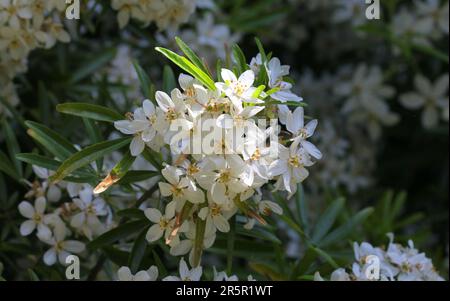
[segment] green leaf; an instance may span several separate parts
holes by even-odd
[[[110,49],[95,56],[84,64],[77,70],[74,71],[69,81],[69,83],[73,84],[78,82],[92,74],[99,69],[105,65],[115,57],[116,51],[115,49]]]
[[[232,272],[233,257],[233,253],[235,246],[236,223],[236,216],[233,216],[229,221],[230,225],[230,229],[227,235],[227,255],[226,259],[227,265],[227,269],[226,267],[227,274],[231,274]]]
[[[15,155],[21,152],[20,149],[19,145],[17,141],[16,136],[10,126],[6,119],[2,119],[2,126],[4,130],[5,137],[9,155],[13,160],[12,161],[13,165],[14,164],[17,174],[21,177],[22,177],[22,166],[21,162],[15,159]]]
[[[124,119],[124,116],[113,110],[109,108],[102,106],[94,104],[88,103],[64,103],[56,106],[57,111],[63,113],[100,121],[112,122]]]
[[[297,213],[297,216],[301,226],[306,229],[309,229],[308,212],[308,207],[306,203],[306,200],[304,191],[303,186],[302,184],[298,184],[297,187],[297,192],[295,196]]]
[[[129,184],[143,181],[156,176],[160,175],[160,173],[156,171],[140,170],[129,170],[120,180],[118,183],[123,184]]]
[[[261,93],[264,91],[265,87],[265,85],[262,85],[258,86],[255,90],[252,95],[252,98],[259,98]]]
[[[151,92],[152,90],[152,85],[151,81],[149,77],[142,67],[135,61],[134,60],[133,64],[139,79],[140,83],[140,87],[145,98],[148,99],[152,100],[154,103],[154,94],[153,96]]]
[[[119,266],[127,266],[128,264],[129,252],[127,252],[111,246],[103,246],[101,250],[106,256],[110,261]]]
[[[326,235],[320,242],[316,242],[318,246],[323,247],[342,240],[348,235],[354,231],[356,227],[364,221],[367,217],[373,213],[374,209],[370,207],[364,209],[360,211],[354,215],[343,225]]]
[[[237,225],[236,232],[239,235],[256,238],[266,241],[268,241],[277,244],[282,244],[282,243],[276,236],[276,235],[271,232],[266,230],[263,228],[255,226],[253,229],[249,230],[245,229],[242,225]]]
[[[127,172],[137,157],[132,156],[130,151],[128,150],[122,159],[115,165],[111,171],[94,189],[94,193],[98,194],[104,192],[110,187],[121,179]]]
[[[116,214],[121,217],[124,217],[136,219],[145,219],[145,215],[143,211],[137,208],[127,208],[129,209],[124,209],[117,212]]]
[[[202,61],[189,46],[182,41],[179,37],[175,37],[176,42],[182,51],[191,62],[198,68],[211,77],[212,77],[208,70]]]
[[[20,180],[18,179],[20,178],[15,169],[13,165],[9,159],[6,154],[4,154],[0,149],[0,171],[2,171],[9,176],[16,180]]]
[[[132,138],[130,137],[126,137],[110,141],[101,142],[87,147],[71,156],[63,162],[56,172],[50,179],[53,182],[55,182],[63,179],[72,172],[79,168],[84,166],[95,160],[123,147],[129,144]]]
[[[211,77],[184,57],[181,56],[167,49],[159,47],[155,47],[156,50],[161,53],[182,69],[190,74],[211,90],[215,91],[216,89],[215,84]]]
[[[418,44],[412,44],[412,48],[422,52],[431,56],[442,61],[447,64],[449,64],[449,58],[448,54],[437,49],[436,48]]]
[[[51,159],[44,156],[32,153],[21,153],[16,155],[16,158],[21,161],[29,164],[34,165],[48,169],[54,171],[58,169],[62,162]],[[83,171],[79,170],[73,172],[72,175],[77,177],[84,178],[88,178],[95,179],[97,178],[90,173]]]
[[[240,47],[236,44],[233,44],[232,47],[233,56],[237,63],[237,67],[238,69],[239,75],[249,69],[245,56],[243,52]]]
[[[148,243],[146,239],[146,234],[148,230],[149,227],[145,227],[140,233],[136,239],[133,245],[129,258],[128,262],[128,266],[131,270],[133,274],[137,272],[138,271],[146,250]]]
[[[97,143],[102,141],[100,130],[97,124],[93,120],[83,117],[83,122],[85,126],[87,134],[88,134],[91,144]],[[101,173],[103,168],[103,158],[101,158],[96,161],[97,170],[100,174]]]
[[[166,65],[165,64],[163,71],[163,89],[165,92],[170,94],[171,91],[175,88],[176,88],[176,81],[175,76],[171,67]]]
[[[267,62],[267,56],[263,46],[260,40],[258,39],[260,38],[255,37],[255,42],[259,51],[259,52],[261,55],[261,59],[263,64]]]
[[[121,225],[101,235],[89,243],[88,242],[87,248],[90,250],[94,250],[104,246],[109,245],[117,241],[128,237],[145,227],[149,225],[149,220],[138,220],[136,221],[132,221]]]
[[[331,256],[324,251],[319,248],[315,247],[311,247],[314,252],[315,252],[321,257],[335,269],[338,269],[339,267],[339,265],[333,260]]]
[[[74,145],[65,138],[58,133],[47,127],[41,124],[31,121],[26,121],[25,124],[29,128],[27,132],[32,138],[38,142],[48,151],[56,157],[61,160],[63,160],[67,158],[77,151]]]
[[[344,198],[338,198],[330,205],[320,217],[316,225],[315,226],[314,231],[312,235],[312,242],[315,243],[319,242],[328,232],[331,228],[344,205],[345,201]]]
[[[28,272],[28,276],[30,281],[40,281],[39,277],[37,275],[32,269],[28,269],[27,272]]]

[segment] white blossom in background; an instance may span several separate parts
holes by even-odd
[[[37,48],[43,48],[47,49],[51,48],[58,42],[66,43],[70,41],[70,37],[63,27],[60,16],[65,7],[60,5],[53,5],[51,0],[18,1],[13,0],[0,1],[0,85],[2,88],[0,92],[0,96],[13,106],[17,105],[19,101],[13,81],[16,75],[26,72],[27,68],[27,58],[30,52]],[[0,104],[0,115],[4,110],[3,105]]]
[[[52,247],[46,251],[43,258],[45,265],[51,266],[58,261],[61,265],[66,265],[66,259],[69,255],[74,254],[79,254],[85,250],[85,244],[79,241],[75,240],[66,240],[67,230],[64,225],[60,225],[53,229],[53,236],[48,239],[41,239],[46,243]]]
[[[238,42],[240,39],[240,35],[236,33],[232,33],[230,28],[225,24],[216,23],[213,12],[206,12],[203,17],[195,22],[195,27],[193,28],[170,30],[157,34],[156,39],[158,43],[167,47],[175,47],[174,38],[177,36],[187,43],[192,50],[200,54],[205,59],[209,66],[214,66],[218,57],[223,60],[227,57],[225,51],[226,47]]]
[[[386,101],[395,95],[395,88],[384,83],[383,75],[381,69],[377,66],[370,67],[364,64],[359,64],[350,79],[344,80],[337,84],[334,91],[336,95],[344,99],[344,104],[341,111],[348,116],[350,123],[366,127],[369,134],[372,139],[376,140],[380,137],[383,126],[391,126],[396,124],[400,119],[399,115],[391,111]]]
[[[440,38],[443,34],[448,36],[449,32],[449,1],[429,0],[420,0],[415,2],[416,12],[419,17],[422,18],[423,22],[431,24],[431,25],[433,37]],[[445,3],[441,6],[441,2]]]
[[[120,28],[124,28],[133,18],[146,26],[154,22],[160,30],[171,29],[177,28],[180,25],[187,22],[192,14],[195,12],[197,6],[203,7],[207,7],[208,5],[207,1],[198,1],[199,3],[195,0],[112,0],[111,5],[113,9],[117,11],[117,18]]]
[[[179,267],[179,276],[168,276],[163,279],[163,281],[199,281],[202,275],[203,271],[202,267],[200,266],[190,269],[189,268],[183,258],[180,260]]]
[[[343,268],[339,268],[332,273],[330,277],[330,281],[424,281],[445,281],[436,271],[430,259],[424,253],[420,253],[415,247],[411,239],[406,247],[393,242],[394,238],[392,233],[388,234],[390,241],[386,250],[378,247],[373,247],[370,243],[364,242],[360,244],[354,242],[354,253],[356,261],[353,264],[350,272]],[[368,278],[372,270],[371,266],[372,262],[368,262],[368,256],[375,256],[379,261],[379,279],[374,279]],[[314,281],[322,281],[324,280],[317,271],[314,276]]]
[[[334,11],[332,16],[332,20],[337,23],[346,22],[350,22],[353,26],[357,26],[363,24],[367,22],[366,13],[367,3],[366,5],[365,0],[336,0],[338,1],[333,1],[332,5],[335,5],[336,9]]]
[[[156,266],[152,266],[147,270],[140,271],[133,275],[129,267],[121,266],[117,272],[119,282],[120,281],[156,281],[158,277],[159,271],[158,273],[158,269]]]
[[[440,118],[448,122],[449,116],[448,117],[449,98],[448,94],[449,82],[449,75],[445,74],[441,76],[433,83],[422,74],[417,74],[414,79],[414,85],[417,91],[406,93],[400,96],[400,101],[403,106],[409,109],[422,109],[421,118],[423,127],[429,129],[438,125]]]

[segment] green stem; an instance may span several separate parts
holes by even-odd
[[[230,230],[228,234],[227,241],[227,274],[230,275],[232,271],[233,258],[233,254],[235,242],[235,231],[236,221],[235,214],[230,220]]]
[[[194,244],[193,266],[194,267],[196,267],[200,265],[201,258],[204,244],[204,240],[206,224],[206,220],[203,220],[199,218],[197,218],[196,227],[196,234]]]

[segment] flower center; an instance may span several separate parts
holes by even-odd
[[[289,158],[288,163],[293,166],[298,168],[299,167],[301,166],[300,158],[297,156],[293,156]]]

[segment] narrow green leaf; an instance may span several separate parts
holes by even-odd
[[[140,83],[140,87],[145,98],[154,101],[154,94],[150,92],[152,89],[152,85],[151,81],[149,77],[142,67],[135,61],[134,60],[133,64],[139,79]]]
[[[128,237],[145,227],[149,225],[149,220],[138,220],[136,221],[132,221],[121,225],[101,235],[89,243],[88,242],[87,248],[90,250],[94,250],[104,246],[109,245],[117,241]]]
[[[332,258],[332,257],[323,250],[320,250],[322,249],[316,247],[312,247],[313,252],[314,251],[328,263],[335,269],[338,269],[339,267],[339,266]]]
[[[265,85],[262,85],[258,86],[255,90],[252,95],[252,98],[259,98],[261,93],[264,91],[265,87]]]
[[[123,158],[118,162],[104,179],[94,188],[94,193],[98,194],[103,192],[120,180],[127,172],[137,157],[132,156],[130,151],[128,150],[125,154]]]
[[[314,228],[314,231],[312,235],[312,242],[315,243],[319,242],[328,232],[331,228],[344,205],[345,201],[344,198],[339,198],[333,202],[325,211],[320,217],[317,223]]]
[[[40,281],[39,277],[37,275],[32,269],[28,269],[27,272],[28,272],[28,276],[30,281]]]
[[[63,160],[67,158],[77,151],[74,145],[65,138],[58,133],[51,129],[41,124],[31,121],[26,121],[25,123],[29,129],[28,129],[27,133],[35,140],[41,144],[44,148],[56,157],[61,160]]]
[[[44,156],[32,153],[21,153],[16,155],[16,158],[21,161],[27,163],[31,165],[34,165],[45,168],[49,170],[55,171],[58,169],[62,162],[51,159]],[[90,173],[85,171],[79,170],[72,172],[72,176],[83,178],[88,178],[95,179],[97,178]]]
[[[66,114],[78,116],[96,120],[101,121],[112,122],[124,119],[124,116],[113,110],[109,108],[102,106],[94,104],[88,103],[63,103],[56,106],[57,111]]]
[[[260,40],[258,39],[260,38],[255,37],[255,42],[258,48],[260,55],[261,53],[261,58],[263,65],[266,61],[267,63],[267,58],[266,53],[262,44]]]
[[[156,171],[138,170],[129,170],[119,181],[118,183],[123,184],[129,184],[143,181],[153,177],[161,175],[160,174],[160,173]]]
[[[124,209],[117,212],[116,214],[121,217],[124,217],[136,219],[145,219],[144,211],[137,208],[127,208],[129,209]]]
[[[233,253],[235,246],[236,223],[236,217],[234,216],[229,220],[230,226],[230,230],[227,235],[227,255],[226,259],[227,265],[227,269],[226,267],[227,274],[231,274],[232,272],[233,257]]]
[[[203,71],[197,67],[187,59],[167,49],[159,47],[155,47],[156,50],[161,53],[182,69],[190,74],[211,90],[216,90],[215,84],[208,74]]]
[[[255,226],[253,229],[249,230],[245,229],[242,225],[237,225],[236,230],[236,234],[249,237],[257,238],[262,240],[271,242],[276,244],[280,244],[282,243],[276,236],[276,235],[271,232],[268,231],[263,228]]]
[[[20,148],[15,135],[9,124],[6,120],[7,119],[3,119],[2,122],[2,128],[3,126],[6,141],[8,152],[13,164],[14,164],[17,173],[21,178],[22,176],[22,166],[21,162],[15,159],[15,155],[19,153],[20,153]]]
[[[133,274],[139,271],[139,268],[145,253],[148,243],[146,239],[146,234],[148,230],[149,227],[145,227],[140,233],[136,239],[133,245],[129,258],[128,262],[128,266],[131,270]]]
[[[86,129],[86,131],[89,137],[91,144],[98,143],[102,141],[100,130],[97,124],[93,120],[83,117],[82,119]],[[101,158],[96,161],[97,170],[100,174],[101,173],[103,169],[103,158]]]
[[[105,65],[115,57],[116,51],[115,49],[110,49],[95,56],[84,64],[77,70],[74,71],[69,81],[72,84],[76,83],[89,76],[99,69]]]
[[[9,176],[16,180],[19,180],[19,176],[16,171],[13,165],[9,159],[6,154],[4,154],[0,149],[0,171],[2,171]]]
[[[240,47],[236,44],[235,43],[232,47],[233,56],[237,63],[237,67],[238,69],[239,75],[249,69],[245,56],[243,52]]]
[[[163,89],[165,92],[170,94],[171,91],[175,88],[176,88],[176,81],[175,76],[171,67],[167,65],[165,65],[163,71]]]
[[[179,37],[175,37],[176,42],[182,51],[186,56],[192,63],[206,74],[212,77],[208,70],[202,61],[189,46],[182,41]]]
[[[339,227],[324,237],[321,241],[317,242],[317,246],[323,247],[344,239],[345,237],[353,232],[357,226],[363,222],[367,217],[373,213],[373,208],[369,207],[364,209],[360,211],[349,219],[345,224]]]
[[[130,136],[110,141],[101,142],[87,147],[71,156],[63,162],[54,175],[50,178],[52,182],[55,182],[63,179],[72,172],[79,168],[84,166],[97,159],[104,156],[129,144],[131,140]]]

